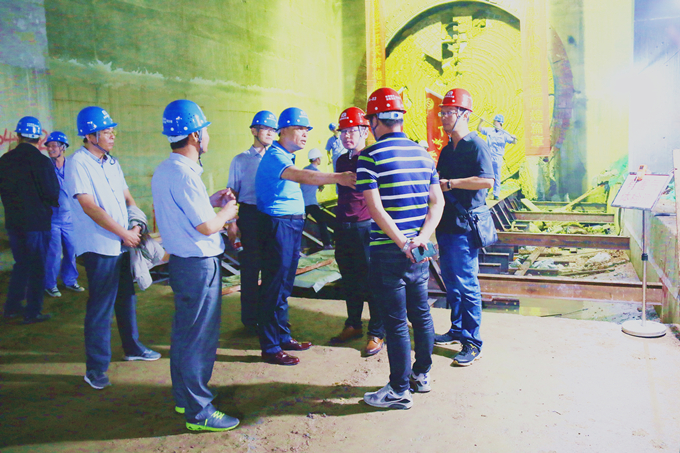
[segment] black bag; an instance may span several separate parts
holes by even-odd
[[[493,244],[498,241],[498,236],[492,216],[488,206],[484,205],[470,210],[465,210],[455,197],[449,192],[445,192],[449,201],[453,202],[460,214],[466,218],[471,231],[472,247],[476,249],[482,248]]]

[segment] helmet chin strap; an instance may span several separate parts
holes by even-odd
[[[199,156],[198,158],[198,162],[201,167],[203,167],[201,159],[201,155],[205,153],[205,152],[202,145],[202,141],[203,129],[202,129],[198,131],[198,140],[199,148],[198,152]]]

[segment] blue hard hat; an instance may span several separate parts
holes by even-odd
[[[277,118],[273,113],[269,111],[264,110],[255,114],[250,127],[254,127],[260,125],[270,127],[274,129],[278,128]]]
[[[40,138],[42,134],[42,127],[40,122],[37,118],[30,116],[25,116],[18,121],[15,132],[20,135],[27,138],[34,139]]]
[[[53,131],[53,132],[49,134],[49,135],[44,143],[46,145],[51,142],[54,141],[60,142],[66,146],[67,147],[69,146],[69,142],[67,137],[63,132],[59,131]]]
[[[169,136],[177,136],[188,135],[210,125],[201,109],[195,102],[188,100],[175,100],[166,106],[162,117],[163,129],[162,134]]]
[[[295,126],[301,126],[306,127],[310,130],[314,129],[310,124],[309,119],[307,115],[302,109],[291,107],[286,109],[281,113],[279,117],[278,128],[281,129],[286,127]]]
[[[338,127],[337,124],[334,123],[330,123],[329,126],[329,130],[332,132],[334,132],[337,128]]]
[[[504,116],[502,114],[498,114],[494,117],[494,121],[497,121],[501,123],[504,123]]]
[[[79,136],[85,136],[101,130],[116,127],[118,123],[114,123],[108,112],[100,107],[94,106],[89,106],[80,111],[77,117],[77,127]]]

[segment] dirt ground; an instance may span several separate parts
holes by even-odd
[[[291,298],[291,320],[295,337],[319,345],[298,354],[302,363],[293,367],[270,366],[260,361],[257,338],[246,336],[239,326],[239,293],[224,298],[220,348],[211,384],[219,393],[218,408],[241,419],[241,426],[228,433],[190,433],[184,428],[183,417],[174,414],[169,368],[169,343],[173,300],[169,287],[156,285],[139,295],[138,317],[141,340],[163,354],[163,359],[153,363],[123,362],[118,332],[113,328],[113,361],[109,372],[113,386],[97,392],[84,383],[83,317],[87,294],[66,293],[61,299],[46,299],[46,311],[56,315],[52,321],[27,327],[5,322],[0,328],[0,451],[5,452],[344,452],[356,451],[423,452],[674,452],[680,452],[680,343],[675,326],[663,339],[641,339],[624,335],[616,323],[486,312],[483,318],[484,357],[468,369],[450,366],[459,346],[435,347],[431,394],[414,394],[414,407],[406,411],[383,411],[364,405],[362,395],[386,384],[389,372],[386,351],[368,359],[359,356],[364,340],[357,340],[343,347],[328,347],[328,338],[339,331],[344,321],[344,302]],[[441,332],[448,328],[448,310],[432,309],[436,331]],[[0,294],[5,294],[7,273],[1,275]]]

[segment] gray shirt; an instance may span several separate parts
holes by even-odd
[[[227,187],[238,193],[238,203],[257,204],[255,184],[255,177],[262,157],[252,145],[250,149],[235,156],[230,165],[228,182]]]
[[[305,206],[314,205],[318,205],[316,194],[318,190],[318,186],[314,185],[300,184],[300,187],[302,191]],[[317,167],[311,164],[304,168],[304,170],[319,171]]]

